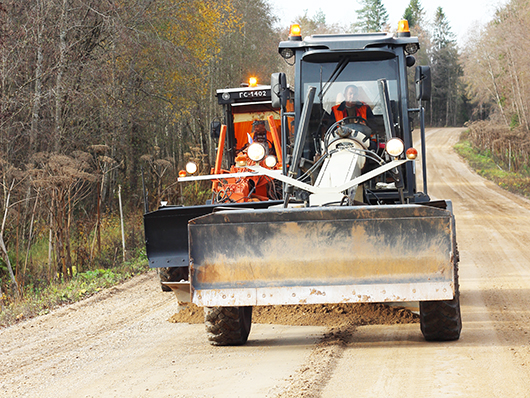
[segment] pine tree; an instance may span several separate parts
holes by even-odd
[[[439,6],[436,12],[432,36],[431,59],[432,81],[433,91],[431,103],[431,125],[455,125],[457,122],[459,91],[459,82],[462,72],[458,59],[459,55],[454,34],[451,31],[448,21],[442,8]]]
[[[362,8],[357,11],[358,21],[354,26],[355,30],[362,32],[382,32],[388,23],[388,13],[381,0],[362,0],[361,2]]]
[[[421,5],[419,0],[411,0],[408,6],[405,10],[403,17],[405,19],[409,22],[409,26],[411,29],[419,25],[423,22],[424,10]]]
[[[452,32],[450,28],[449,23],[445,14],[443,11],[442,7],[438,7],[436,11],[434,26],[432,37],[433,44],[437,49],[441,49],[456,45],[456,41],[455,36]]]

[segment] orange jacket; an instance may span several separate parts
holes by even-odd
[[[339,121],[349,116],[345,106],[345,101],[340,104],[332,107],[333,112],[335,117],[335,121]],[[361,103],[364,104],[358,107],[357,106],[356,115],[354,116],[361,117],[366,120],[367,118],[367,113],[368,105]]]

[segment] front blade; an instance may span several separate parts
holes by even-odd
[[[149,261],[150,268],[165,267],[187,267],[189,262],[188,241],[188,220],[211,213],[218,209],[229,208],[237,209],[246,208],[257,208],[261,209],[282,203],[282,201],[264,201],[262,202],[250,202],[208,205],[190,206],[172,206],[162,207],[155,211],[144,214],[144,229],[146,245],[146,250]]]
[[[453,216],[449,210],[420,205],[392,205],[388,206],[327,207],[220,212],[191,220],[189,226],[193,302],[199,305],[215,306],[355,302],[386,302],[452,299],[454,294],[453,247]]]

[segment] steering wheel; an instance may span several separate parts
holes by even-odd
[[[372,129],[367,126],[367,122],[364,118],[357,116],[351,116],[340,120],[340,121],[334,123],[326,132],[324,140],[326,145],[333,137],[338,138],[346,138],[351,136],[355,137],[358,131],[359,132],[366,137],[370,137],[372,133]]]
[[[359,116],[349,116],[335,123],[332,127],[335,126],[335,129],[331,132],[335,133],[336,130],[339,130],[336,135],[343,137],[349,136],[352,131],[358,131],[362,133],[367,136],[372,135],[372,129],[368,125],[367,120]],[[344,130],[341,134],[340,129]]]

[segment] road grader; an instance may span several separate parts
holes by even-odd
[[[406,21],[401,21],[397,33],[342,34],[302,36],[298,25],[292,25],[288,40],[279,43],[279,53],[294,69],[294,88],[289,87],[285,73],[273,73],[270,86],[217,91],[219,102],[225,106],[225,120],[219,130],[219,143],[216,164],[210,175],[183,175],[178,181],[205,179],[212,181],[213,202],[203,206],[165,206],[144,215],[146,245],[150,266],[180,270],[179,277],[163,284],[173,290],[181,303],[193,303],[204,308],[208,340],[215,345],[240,345],[246,343],[251,329],[253,306],[346,303],[390,303],[419,302],[421,332],[427,341],[448,341],[460,338],[461,326],[455,220],[450,200],[431,200],[427,192],[427,179],[423,101],[429,100],[431,91],[430,70],[428,66],[415,66],[415,97],[409,93],[408,72],[415,64],[414,54],[419,50],[419,39],[411,35]],[[245,134],[256,120],[267,123],[273,140],[259,140]],[[413,146],[412,127],[414,118],[419,120],[421,153]],[[423,169],[421,192],[416,183],[417,166]],[[222,169],[223,154],[231,169]]]

